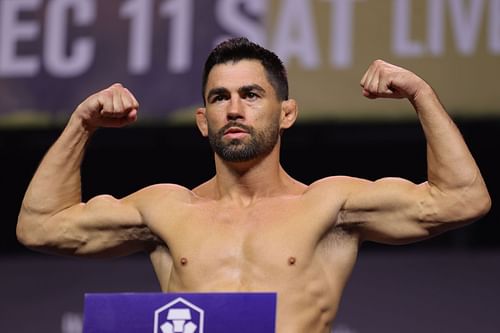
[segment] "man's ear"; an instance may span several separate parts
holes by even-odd
[[[201,108],[201,107],[196,110],[196,122],[197,126],[203,137],[207,137],[208,135],[208,126],[206,116],[206,108]]]
[[[291,127],[295,122],[297,118],[298,114],[298,107],[296,101],[293,99],[289,99],[284,101],[281,103],[281,120],[280,118],[281,125],[281,129],[287,129]]]

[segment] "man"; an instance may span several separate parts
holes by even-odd
[[[423,127],[427,143],[428,181],[418,185],[399,178],[385,178],[374,182],[345,176],[334,176],[306,185],[291,178],[280,165],[279,156],[282,132],[293,125],[297,116],[296,101],[289,99],[285,68],[272,52],[241,38],[225,41],[212,51],[206,63],[203,84],[204,106],[196,111],[196,123],[202,135],[208,137],[215,154],[216,176],[192,190],[170,184],[153,185],[121,199],[102,194],[85,203],[81,203],[80,168],[86,144],[94,131],[100,127],[120,127],[135,122],[139,103],[125,87],[116,84],[88,98],[76,108],[62,134],[44,157],[27,190],[19,217],[17,235],[22,243],[37,250],[83,256],[118,256],[140,251],[148,251],[163,291],[191,292],[238,291],[274,291],[278,293],[277,333],[317,333],[330,331],[344,286],[354,266],[359,246],[364,241],[401,244],[422,240],[471,222],[483,216],[490,209],[490,199],[481,174],[460,134],[429,85],[410,71],[378,60],[371,64],[361,81],[363,95],[369,98],[407,98],[413,106]]]

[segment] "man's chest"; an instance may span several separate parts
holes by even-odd
[[[320,223],[317,216],[309,213],[300,200],[282,200],[277,204],[271,201],[247,207],[235,207],[214,202],[181,207],[167,215],[161,212],[152,217],[155,231],[165,242],[175,267],[185,271],[195,268],[198,272],[230,271],[237,274],[250,270],[272,271],[281,267],[299,267],[310,261],[325,231],[324,223]],[[327,224],[334,224],[333,220]]]
[[[186,256],[224,263],[264,262],[268,259],[273,262],[283,256],[285,261],[298,252],[305,253],[311,251],[321,235],[318,225],[313,221],[296,206],[279,207],[267,205],[258,205],[246,208],[235,208],[219,205],[203,205],[186,212],[183,218],[172,224],[171,230],[165,230],[166,242],[174,257]]]
[[[321,212],[306,210],[301,202],[285,202],[280,205],[258,205],[244,209],[214,204],[208,204],[177,209],[170,218],[169,223],[162,223],[163,214],[159,214],[155,223],[155,231],[165,242],[171,264],[168,274],[158,274],[165,290],[278,290],[285,280],[300,282],[302,278],[311,281],[323,279],[324,252],[321,245],[335,233],[335,219],[321,223],[320,219],[328,215]],[[338,237],[340,243],[344,242],[343,237]]]

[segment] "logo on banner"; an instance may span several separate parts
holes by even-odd
[[[200,308],[181,297],[180,297],[159,308],[155,311],[154,326],[154,333],[203,333],[204,311]]]

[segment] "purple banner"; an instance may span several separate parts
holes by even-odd
[[[101,333],[110,332],[131,333],[140,332],[163,333],[185,332],[196,333],[236,333],[275,333],[276,293],[141,293],[119,293],[117,294],[85,294],[83,333]]]

